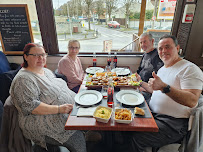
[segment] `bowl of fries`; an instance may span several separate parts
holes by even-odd
[[[115,122],[120,123],[128,124],[131,123],[134,117],[134,116],[131,111],[131,110],[125,108],[123,109],[115,109],[115,113],[114,116]]]

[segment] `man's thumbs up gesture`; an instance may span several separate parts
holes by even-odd
[[[155,73],[154,71],[152,74],[153,78],[150,78],[148,82],[149,87],[150,87],[154,90],[163,90],[163,89],[166,85]]]

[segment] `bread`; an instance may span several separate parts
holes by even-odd
[[[142,109],[138,107],[135,107],[134,109],[134,113],[137,114],[141,115],[145,115],[145,111]]]

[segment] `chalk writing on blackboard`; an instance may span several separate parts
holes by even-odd
[[[26,44],[32,42],[33,42],[33,37],[31,28],[30,23],[28,11],[26,3],[25,5],[21,5],[15,4],[17,5],[0,5],[0,37],[2,45],[3,51],[8,54],[21,54],[25,45]]]

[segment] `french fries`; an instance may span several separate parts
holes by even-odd
[[[115,119],[127,120],[131,120],[131,111],[125,108],[126,109],[121,109],[115,112]]]

